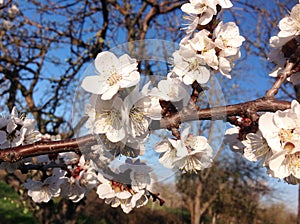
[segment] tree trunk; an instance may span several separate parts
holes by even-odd
[[[201,200],[202,188],[202,184],[200,183],[199,182],[196,188],[196,192],[195,197],[192,204],[194,205],[190,208],[191,216],[191,224],[199,224],[203,213],[201,209]]]

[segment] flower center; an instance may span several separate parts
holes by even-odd
[[[195,59],[189,63],[189,68],[188,66],[189,70],[190,71],[194,71],[199,69],[199,64],[197,60],[198,59]]]
[[[135,129],[135,131],[137,135],[144,134],[147,130],[148,126],[145,126],[145,123],[142,121],[146,120],[144,118],[145,115],[141,109],[133,105],[131,109],[130,108],[129,118],[133,125]]]
[[[120,117],[120,112],[114,109],[110,110],[104,111],[101,113],[96,113],[96,118],[104,119],[105,120],[105,124],[111,126],[115,123],[115,122],[121,120],[119,119]]]
[[[294,139],[295,141],[296,134],[294,133],[294,129],[280,129],[280,130],[278,134],[280,141],[281,145],[282,144],[286,142],[293,142]]]
[[[112,72],[110,76],[108,77],[107,81],[110,86],[112,86],[118,83],[122,78],[122,76],[116,72]]]

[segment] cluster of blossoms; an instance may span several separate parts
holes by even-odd
[[[229,8],[233,5],[228,0],[208,1],[197,0],[183,5],[182,10],[194,19],[187,29],[187,36],[180,42],[180,49],[173,54],[174,60],[173,68],[169,73],[166,80],[161,80],[155,85],[149,82],[140,90],[139,85],[140,75],[137,69],[137,61],[126,54],[119,57],[110,52],[99,53],[94,63],[95,70],[97,74],[93,76],[88,76],[82,81],[82,86],[85,91],[92,93],[89,103],[86,108],[86,113],[89,118],[86,126],[92,134],[100,136],[105,155],[112,155],[119,154],[140,156],[144,151],[144,143],[148,138],[150,125],[153,120],[160,120],[163,116],[164,104],[180,105],[187,106],[191,95],[189,86],[195,82],[199,84],[204,84],[208,82],[212,71],[219,71],[228,77],[234,60],[240,57],[240,46],[245,39],[239,35],[239,30],[235,23],[226,23],[220,22],[214,30],[209,29],[209,23],[213,22],[213,16],[217,15],[221,8]],[[178,136],[174,139],[166,139],[156,145],[155,150],[161,154],[159,161],[166,167],[171,168],[176,167],[186,172],[196,171],[209,167],[212,161],[212,150],[204,136],[193,136],[187,128],[182,131],[182,137]],[[204,27],[200,31],[196,32],[198,24]],[[106,158],[107,162],[114,158]],[[181,109],[177,107],[177,111]]]
[[[268,112],[260,116],[256,133],[248,133],[243,141],[240,135],[240,129],[237,127],[227,130],[227,139],[231,144],[232,148],[243,153],[244,157],[251,161],[261,161],[262,165],[267,168],[269,175],[276,178],[290,180],[300,179],[300,105],[295,99],[291,104],[291,108],[284,111],[278,111],[274,113]]]
[[[139,73],[137,73],[137,63],[127,55],[123,55],[119,59],[110,52],[101,52],[95,61],[95,66],[99,74],[96,76],[88,76],[83,80],[82,87],[87,91],[93,93],[86,108],[86,112],[88,119],[86,126],[90,131],[90,133],[97,135],[101,143],[101,147],[96,145],[91,148],[104,158],[101,160],[112,161],[115,155],[123,154],[122,155],[134,157],[143,155],[144,151],[144,144],[150,134],[149,126],[150,128],[151,121],[161,119],[161,115],[162,107],[159,101],[169,101],[174,103],[181,101],[187,105],[189,96],[183,83],[176,79],[161,80],[156,87],[150,88],[150,81],[140,92],[138,83],[139,77]],[[162,153],[159,161],[166,167],[170,168],[177,167],[186,172],[200,170],[209,166],[212,161],[212,150],[207,142],[206,138],[202,136],[191,136],[188,128],[183,131],[181,139],[168,139],[169,144],[165,144],[165,139],[155,147],[157,152]],[[98,92],[98,85],[102,86],[109,85],[113,85],[118,87],[112,89],[108,88],[104,91]],[[97,67],[106,63],[106,69],[99,71]],[[123,80],[130,88],[121,87]],[[127,64],[120,63],[123,58],[127,58]],[[125,64],[128,69],[121,69]],[[105,98],[109,95],[109,99]]]
[[[280,73],[284,72],[286,61],[295,51],[295,48],[299,47],[300,41],[300,4],[296,4],[292,9],[289,15],[283,18],[279,23],[279,27],[280,31],[277,35],[270,38],[270,45],[272,49],[269,55],[269,60],[275,64],[276,66],[272,72],[269,75],[273,77],[277,77]],[[287,79],[295,85],[299,82],[299,72],[293,74]]]
[[[137,60],[126,54],[119,57],[110,52],[100,52],[94,61],[95,75],[85,77],[81,85],[84,90],[92,94],[86,107],[87,121],[86,126],[91,134],[95,135],[98,140],[98,144],[91,147],[89,157],[72,153],[59,154],[56,158],[49,159],[43,164],[53,167],[53,174],[39,181],[28,180],[24,185],[29,191],[29,195],[37,202],[48,202],[52,197],[61,196],[66,197],[76,202],[82,198],[91,188],[97,187],[98,196],[113,207],[120,206],[126,214],[134,208],[145,204],[150,196],[151,176],[152,169],[136,158],[145,152],[144,145],[150,134],[151,121],[165,118],[170,111],[165,105],[171,105],[175,112],[189,105],[191,93],[189,86],[195,82],[199,84],[204,84],[208,82],[212,71],[219,71],[228,77],[234,60],[240,57],[240,52],[239,48],[244,40],[239,34],[238,27],[233,23],[224,24],[220,22],[214,30],[209,29],[209,24],[222,8],[229,8],[233,5],[228,0],[209,1],[196,0],[183,5],[181,9],[194,19],[187,29],[187,36],[180,42],[180,49],[173,54],[174,60],[173,68],[169,73],[166,80],[159,81],[156,85],[149,82],[141,89],[139,85],[140,79]],[[194,135],[189,127],[184,128],[179,125],[178,129],[181,133],[172,138],[167,138],[155,144],[155,151],[161,154],[159,160],[166,168],[177,168],[185,172],[196,172],[210,166],[213,159],[213,151],[205,137]],[[113,170],[108,168],[108,164],[113,163],[119,154],[127,157],[126,163]],[[55,167],[62,166],[62,163],[68,165],[58,173]],[[196,32],[198,25],[203,27],[200,32]]]
[[[150,187],[150,174],[151,168],[142,163],[138,160],[134,162],[128,158],[124,164],[120,165],[115,172],[109,171],[113,176],[103,172],[96,163],[94,163],[92,159],[86,159],[84,155],[79,155],[72,152],[62,153],[55,156],[39,156],[35,163],[36,167],[41,166],[49,166],[52,170],[52,174],[44,173],[42,180],[40,181],[29,179],[24,183],[24,187],[28,190],[28,195],[36,202],[47,202],[56,197],[63,197],[72,200],[74,203],[80,201],[91,189],[96,188],[99,198],[104,199],[106,203],[111,204],[111,206],[116,207],[120,205],[124,212],[127,213],[131,211],[134,207],[139,207],[145,204],[148,200],[149,194],[148,190]]]
[[[12,110],[12,111],[10,116],[4,116],[0,117],[0,149],[2,149],[14,147],[22,145],[30,144],[41,139],[41,135],[39,131],[35,130],[35,126],[36,124],[34,119],[29,119],[23,114],[19,114],[16,109],[15,106]]]
[[[19,114],[14,106],[10,116],[0,116],[0,149],[10,148],[33,143],[40,140],[42,136],[39,131],[35,130],[35,126],[36,124],[34,119],[28,119],[25,114]],[[15,171],[19,166],[21,164],[25,162],[23,161],[14,163],[2,162],[0,165],[0,169],[5,169],[11,173]]]
[[[171,71],[176,74],[180,80],[181,80],[187,85],[192,84],[195,80],[200,84],[205,84],[209,80],[211,71],[218,72],[231,79],[230,73],[232,69],[234,60],[239,59],[241,54],[239,49],[245,39],[239,35],[239,29],[234,22],[225,23],[221,22],[213,29],[210,23],[214,21],[213,18],[221,8],[229,8],[233,6],[229,0],[218,0],[214,1],[202,0],[197,0],[183,5],[182,10],[188,14],[188,19],[192,21],[186,29],[187,35],[181,40],[179,50],[174,53],[174,69]],[[196,32],[198,26],[201,26],[201,31]]]
[[[233,150],[242,152],[245,158],[251,161],[261,161],[262,166],[266,167],[269,175],[273,177],[283,179],[290,183],[294,184],[299,183],[300,179],[300,105],[295,99],[291,104],[291,108],[284,111],[278,111],[274,113],[268,112],[261,115],[258,121],[258,127],[250,130],[251,122],[248,121],[248,131],[243,130],[243,125],[233,127],[226,132],[226,137]],[[300,33],[300,4],[296,4],[292,9],[289,15],[282,19],[279,23],[279,34],[270,38],[270,44],[272,48],[269,59],[276,64],[275,70],[270,73],[270,76],[277,77],[281,74],[288,72],[287,79],[295,85],[299,83],[299,66],[293,64],[289,67],[288,63],[290,58],[299,57]],[[242,124],[246,118],[240,118],[239,124]]]

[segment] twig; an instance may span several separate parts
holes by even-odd
[[[271,88],[271,89],[268,90],[265,95],[266,98],[274,98],[276,94],[277,94],[280,87],[287,78],[293,74],[292,70],[295,64],[291,62],[288,62],[285,67],[284,71],[283,72],[279,74],[276,81]]]

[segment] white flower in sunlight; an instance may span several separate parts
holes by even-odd
[[[274,69],[269,73],[269,76],[274,77],[276,77],[283,72],[286,65],[286,61],[289,56],[284,54],[283,50],[283,46],[290,43],[287,42],[291,41],[295,41],[290,39],[294,38],[292,37],[286,37],[272,36],[270,39],[270,44],[271,50],[268,56],[268,60],[274,63],[275,65]],[[295,85],[299,84],[299,72],[296,72],[286,79],[289,81],[293,83],[293,85]],[[299,38],[298,40],[295,40],[299,42]]]
[[[190,0],[190,3],[185,3],[181,8],[182,11],[189,14],[199,15],[200,16],[199,23],[201,25],[205,25],[209,23],[212,19],[213,15],[217,15],[217,10],[216,5],[220,5],[223,8],[229,8],[233,6],[229,0],[219,0],[215,1],[207,0]]]
[[[226,130],[225,135],[224,141],[225,143],[229,143],[230,147],[233,151],[241,153],[244,157],[250,161],[255,161],[262,160],[263,167],[267,165],[267,160],[272,156],[272,152],[266,141],[259,130],[255,133],[248,133],[245,140],[240,139],[240,128],[237,126],[233,126],[233,127]]]
[[[28,191],[28,195],[34,199],[32,200],[38,203],[44,202],[48,202],[54,197],[58,197],[61,191],[60,186],[64,181],[64,180],[63,176],[54,175],[49,177],[48,177],[42,182],[29,179],[24,183],[24,187],[29,190]]]
[[[138,90],[139,86],[136,86],[124,100],[124,122],[125,120],[124,126],[126,126],[127,133],[130,135],[134,138],[138,136],[144,136],[148,134],[149,134],[149,132],[148,128],[150,124],[151,120],[151,114],[148,114],[149,109],[148,109],[151,105],[151,99],[147,96],[144,95]]]
[[[131,182],[129,183],[132,188],[135,192],[146,189],[151,183],[151,179],[150,174],[152,170],[153,169],[145,164],[138,159],[134,161],[133,160],[128,158],[127,160],[126,158],[125,164],[122,164],[119,168],[120,173],[124,173],[128,170],[130,170],[130,178]]]
[[[230,73],[234,65],[236,65],[233,63],[241,57],[240,51],[237,51],[239,52],[235,55],[226,57],[222,57],[221,54],[218,56],[219,62],[219,72],[226,77],[230,79],[231,79],[231,77]]]
[[[94,76],[88,76],[83,80],[82,85],[83,89],[94,94],[100,94],[102,100],[110,100],[121,88],[125,88],[130,87],[135,85],[139,82],[140,78],[140,74],[137,70],[137,64],[136,60],[131,58],[126,54],[122,55],[121,57],[117,58],[113,53],[105,51],[98,54],[95,60],[95,66],[100,75]]]
[[[35,122],[33,119],[29,119],[25,116],[23,114],[19,115],[15,106],[12,110],[10,118],[9,117],[0,119],[0,128],[2,129],[0,132],[0,148],[17,147],[15,146],[30,144],[40,140],[41,139],[41,135],[39,131],[35,130]]]
[[[217,57],[218,55],[218,62],[219,68],[218,68],[221,73],[222,74],[228,78],[231,78],[230,74],[229,74],[232,69],[235,60],[239,59],[241,54],[239,49],[245,39],[244,37],[240,36],[238,27],[235,23],[231,22],[226,23],[220,22],[214,31],[215,44],[218,52]]]
[[[14,19],[19,13],[20,12],[18,7],[17,7],[14,3],[8,11],[8,16],[10,19]]]
[[[283,148],[287,142],[293,143],[294,144],[300,140],[300,107],[299,103],[295,100],[293,100],[291,105],[291,109],[288,109],[284,111],[278,111],[274,113],[269,112],[262,115],[259,120],[259,128],[263,136],[274,153],[280,152]]]
[[[31,119],[25,119],[23,125],[21,129],[23,128],[27,130],[25,130],[23,145],[30,144],[31,144],[37,141],[41,140],[42,135],[41,134],[38,130],[35,130],[35,126],[36,124],[35,120]]]
[[[278,34],[279,37],[292,37],[296,36],[300,34],[300,4],[296,4],[292,9],[290,15],[283,18],[279,23],[280,32]]]
[[[142,94],[149,97],[150,101],[144,109],[148,117],[149,117],[153,120],[160,120],[161,118],[161,109],[162,109],[159,102],[159,97],[158,97],[151,95],[152,90],[148,89],[151,83],[150,81],[144,85],[141,91]]]
[[[215,29],[213,34],[215,38],[214,42],[217,48],[218,48],[222,51],[220,53],[223,57],[236,55],[239,50],[239,48],[245,40],[245,38],[241,36],[240,35],[238,26],[233,22],[224,23],[222,22],[221,21]]]
[[[106,204],[110,204],[112,207],[116,207],[120,206],[122,208],[123,212],[127,214],[128,213],[135,207],[140,207],[144,205],[148,202],[148,198],[146,195],[146,190],[142,190],[134,191],[128,184],[124,184],[113,180],[109,180],[105,178],[103,174],[99,173],[98,175],[98,179],[100,183],[100,184],[97,188],[96,194],[97,193],[99,197],[99,198],[104,199]],[[127,179],[126,176],[125,179]]]
[[[174,59],[174,63],[173,72],[185,83],[183,84],[189,85],[196,81],[200,84],[204,84],[208,82],[210,77],[210,72],[204,60],[197,55],[194,49],[192,49],[190,45],[186,46],[181,46],[179,51],[175,51],[173,54]]]
[[[186,16],[184,14],[183,18],[188,21],[188,24],[182,24],[186,26],[187,27],[181,28],[186,31],[187,37],[190,37],[197,27],[199,23],[199,17],[195,15],[191,14],[190,14]]]
[[[250,133],[246,135],[246,140],[242,141],[245,147],[243,156],[250,161],[255,161],[262,160],[262,165],[267,167],[269,158],[273,155],[272,151],[263,137],[260,131],[257,131],[257,133]]]
[[[98,95],[92,95],[90,105],[86,107],[86,112],[90,118],[87,123],[88,127],[92,133],[99,134],[105,134],[111,142],[116,142],[120,141],[126,137],[126,134],[122,118],[122,114],[124,110],[123,107],[123,101],[117,96],[110,100],[103,100],[96,96]]]
[[[203,136],[194,136],[191,134],[189,134],[189,128],[187,128],[182,131],[180,140],[169,139],[172,145],[176,150],[177,157],[174,161],[174,165],[180,169],[184,172],[196,172],[211,166],[212,162],[213,153],[212,149],[208,143],[206,138]]]
[[[300,107],[299,103],[294,99],[291,104],[291,108],[283,111],[278,111],[274,113],[266,113],[261,116],[259,120],[259,128],[261,131],[263,136],[266,140],[273,153],[272,157],[268,160],[268,164],[271,171],[271,175],[275,177],[282,178],[288,177],[291,174],[297,178],[300,178],[300,111]]]
[[[174,102],[177,102],[183,99],[185,99],[185,101],[189,100],[190,96],[189,95],[188,90],[186,90],[180,81],[173,79],[169,79],[165,80],[160,80],[157,86],[158,87],[153,88],[151,92],[149,94],[150,96],[154,96],[162,100]]]
[[[101,199],[110,199],[114,198],[123,199],[121,200],[127,199],[131,197],[131,193],[125,189],[125,188],[122,183],[118,183],[115,181],[111,181],[107,179],[100,173],[98,175],[98,179],[100,182],[99,187],[98,185],[97,190],[96,192]]]
[[[155,147],[154,147],[156,152],[161,153],[159,158],[159,162],[165,167],[170,169],[174,167],[174,161],[176,158],[176,150],[169,141],[170,140],[165,139],[155,145]]]
[[[282,150],[274,154],[269,160],[269,167],[273,172],[272,171],[272,176],[284,179],[292,174],[295,177],[299,179],[300,177],[300,142],[297,142],[295,146],[292,142],[287,142],[284,146]]]
[[[206,64],[215,70],[218,69],[218,59],[216,53],[214,42],[212,40],[209,36],[210,32],[206,30],[202,30],[198,32],[197,32],[192,39],[188,41],[188,42],[195,52],[197,52],[197,56],[205,61]],[[182,47],[187,45],[185,44],[181,44]]]
[[[2,149],[10,147],[9,142],[7,138],[7,131],[5,127],[7,126],[10,121],[9,117],[0,117],[0,148]]]

